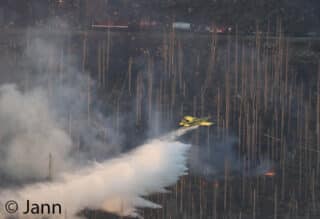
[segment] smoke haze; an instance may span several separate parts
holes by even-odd
[[[186,173],[186,165],[187,155],[190,145],[177,142],[176,138],[195,128],[180,129],[160,138],[151,140],[126,154],[120,154],[123,150],[121,142],[122,136],[110,126],[112,115],[106,117],[107,112],[103,112],[96,99],[93,80],[88,74],[78,69],[78,59],[63,49],[63,42],[30,36],[31,32],[25,37],[28,43],[20,64],[27,67],[14,74],[18,76],[18,83],[3,83],[0,88],[0,120],[1,124],[0,137],[0,174],[10,182],[1,182],[0,197],[0,203],[4,204],[7,200],[15,200],[23,207],[27,200],[38,203],[60,203],[68,217],[75,217],[78,212],[86,208],[93,209],[99,209],[122,215],[138,216],[137,207],[159,208],[160,206],[141,197],[157,192],[166,192],[165,188],[175,183],[181,175]],[[11,182],[20,182],[23,186],[11,188]],[[51,182],[45,181],[49,176],[53,177]],[[60,216],[65,219],[65,214]]]
[[[150,141],[131,152],[123,155],[118,158],[108,160],[102,163],[97,163],[93,166],[71,174],[65,174],[59,178],[56,182],[50,183],[38,183],[14,191],[10,190],[5,190],[0,192],[1,202],[3,203],[7,200],[17,200],[22,207],[27,199],[33,200],[38,203],[60,203],[67,210],[68,218],[75,217],[76,213],[85,208],[100,209],[116,213],[122,215],[139,216],[136,207],[144,207],[159,208],[160,206],[146,200],[141,197],[157,192],[165,192],[165,187],[173,184],[177,181],[179,176],[186,174],[186,165],[187,155],[190,145],[181,143],[173,140],[160,139],[156,139]],[[176,136],[180,135],[178,130]],[[61,218],[65,218],[64,214]]]
[[[2,71],[1,75],[14,74],[16,78],[13,83],[3,83],[0,87],[0,120],[1,124],[0,137],[0,175],[11,182],[22,182],[46,179],[50,175],[54,177],[63,171],[75,170],[83,167],[95,160],[101,161],[116,155],[122,151],[121,142],[122,137],[110,124],[113,116],[107,112],[102,113],[102,107],[98,106],[94,82],[87,73],[78,70],[78,58],[64,49],[64,41],[60,39],[47,39],[43,37],[36,37],[32,35],[32,31],[41,31],[37,29],[32,29],[26,35],[27,45],[19,62],[22,67],[17,67],[14,72],[6,72],[11,68],[2,63],[1,65]],[[6,182],[2,180],[1,185],[6,187]],[[45,32],[50,30],[40,29]]]
[[[0,116],[1,128],[0,133],[1,151],[0,168],[1,172],[10,177],[18,179],[39,178],[44,178],[48,176],[48,162],[50,153],[55,159],[55,171],[59,172],[64,170],[71,165],[70,161],[67,157],[72,148],[72,141],[63,129],[59,125],[49,109],[49,105],[47,100],[40,89],[36,89],[25,93],[21,93],[14,84],[1,86],[0,91]]]
[[[63,46],[63,40],[50,40],[31,36],[27,34],[26,39],[28,43],[23,55],[22,64],[27,67],[20,72],[15,72],[19,77],[19,84],[7,83],[0,86],[0,175],[15,181],[20,181],[25,186],[12,189],[5,182],[0,191],[0,202],[4,203],[8,200],[16,200],[22,207],[27,199],[39,203],[61,203],[68,217],[75,217],[78,212],[86,208],[103,210],[121,215],[139,216],[137,208],[142,207],[160,208],[160,206],[145,199],[143,197],[156,192],[166,192],[165,188],[175,183],[181,175],[185,174],[187,169],[186,165],[187,155],[190,145],[176,141],[176,138],[196,128],[179,129],[141,145],[131,152],[120,155],[123,150],[122,135],[110,125],[114,119],[114,115],[100,106],[95,95],[95,85],[89,74],[79,67],[78,58],[68,53]],[[233,145],[236,139],[230,138],[221,147],[222,151],[213,154],[199,148],[192,149],[190,166],[192,171],[198,173],[204,170],[213,175],[223,168],[226,157],[230,159],[234,168],[239,169],[238,162],[234,156]],[[161,117],[160,112],[155,121],[150,119],[150,127],[156,126],[156,130],[150,130],[150,135],[159,133]],[[49,176],[53,177],[53,182],[42,182]],[[116,120],[121,121],[119,114]],[[34,183],[26,185],[30,180]],[[60,217],[65,218],[66,214]]]

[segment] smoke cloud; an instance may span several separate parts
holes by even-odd
[[[225,178],[225,172],[228,171],[230,175],[236,177],[242,175],[253,177],[262,175],[273,169],[274,165],[272,161],[264,157],[257,157],[256,160],[249,160],[244,157],[236,150],[238,143],[238,138],[232,135],[228,135],[223,137],[220,136],[215,133],[213,133],[211,137],[211,141],[209,145],[205,144],[194,146],[190,149],[188,160],[189,169],[192,174],[201,176],[209,180],[216,179],[214,180]]]
[[[95,85],[89,74],[79,70],[79,54],[71,54],[65,45],[66,41],[63,36],[53,37],[49,39],[31,33],[39,31],[46,36],[48,29],[32,29],[25,36],[27,42],[22,55],[19,59],[19,65],[12,69],[1,63],[2,75],[8,74],[7,70],[11,69],[10,73],[15,75],[14,83],[5,83],[0,86],[0,120],[1,124],[0,135],[0,176],[7,180],[0,181],[1,186],[6,186],[10,183],[45,180],[50,174],[53,178],[61,172],[75,170],[83,167],[96,160],[101,161],[119,154],[122,150],[121,135],[110,124],[113,117],[109,111],[102,112],[104,108],[100,106],[96,96]]]
[[[141,197],[157,192],[166,192],[165,187],[173,184],[177,181],[179,176],[186,174],[187,153],[191,145],[181,143],[171,138],[161,138],[152,140],[137,148],[131,152],[114,159],[111,159],[84,169],[75,173],[70,173],[62,175],[56,182],[50,183],[37,183],[18,190],[6,190],[0,192],[0,197],[2,204],[7,200],[17,200],[20,206],[24,206],[27,200],[39,203],[60,203],[66,210],[68,217],[75,217],[76,213],[85,208],[100,209],[122,215],[139,216],[136,207],[142,207],[159,208],[160,206]],[[180,130],[170,134],[177,137],[193,129],[187,129],[182,132]],[[67,215],[61,215],[62,219]]]
[[[20,61],[21,68],[16,68],[17,83],[4,84],[0,85],[0,176],[10,180],[1,182],[0,197],[0,204],[4,205],[9,200],[17,200],[21,212],[15,216],[19,218],[38,218],[34,215],[22,215],[21,213],[26,207],[26,200],[36,203],[59,203],[63,208],[62,215],[56,215],[51,218],[76,218],[78,213],[85,208],[102,210],[121,215],[139,216],[137,208],[141,207],[160,208],[158,204],[150,202],[143,197],[156,192],[166,192],[165,188],[175,183],[181,175],[186,173],[187,152],[191,146],[177,141],[176,138],[193,129],[180,129],[160,138],[149,141],[128,153],[123,154],[122,136],[110,125],[114,119],[111,112],[97,100],[94,82],[86,72],[79,69],[79,55],[70,54],[65,47],[65,40],[58,37],[48,39],[32,35],[34,31],[39,31],[46,36],[47,29],[29,31],[26,37],[27,45]],[[11,188],[13,182],[19,182],[19,186]],[[51,174],[53,177],[51,181],[44,180]],[[6,214],[0,214],[0,218],[6,218]]]
[[[1,125],[0,134],[0,141],[1,145],[0,150],[0,168],[1,172],[10,177],[19,179],[38,178],[44,178],[48,176],[48,163],[50,155],[54,157],[56,165],[54,169],[59,172],[64,170],[71,165],[70,161],[67,157],[72,148],[72,141],[63,129],[59,125],[56,119],[50,111],[48,101],[39,88],[25,93],[21,93],[14,84],[9,85],[4,85],[0,87],[0,121]]]
[[[190,171],[194,174],[203,176],[209,178],[207,179],[213,178],[217,178],[222,175],[223,176],[226,165],[228,165],[228,169],[232,171],[241,171],[241,162],[238,157],[237,153],[235,150],[235,146],[237,142],[237,138],[233,136],[228,136],[223,139],[216,137],[212,137],[213,139],[211,145],[202,145],[196,146],[191,148],[189,155],[189,159]]]

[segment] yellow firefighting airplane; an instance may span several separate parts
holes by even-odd
[[[210,117],[199,118],[190,116],[184,116],[184,118],[180,121],[179,125],[184,127],[199,126],[210,126],[214,124],[215,123],[211,122],[208,121]]]

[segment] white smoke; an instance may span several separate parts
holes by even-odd
[[[27,38],[27,47],[20,61],[21,70],[17,67],[15,74],[19,79],[17,85],[5,84],[0,86],[0,177],[4,176],[13,182],[18,181],[22,184],[31,179],[38,182],[14,189],[8,188],[6,182],[0,181],[4,187],[0,189],[0,204],[4,205],[7,200],[16,200],[19,204],[21,213],[27,200],[38,203],[60,203],[64,209],[61,218],[71,218],[84,208],[99,209],[123,215],[139,216],[136,207],[149,207],[156,208],[160,206],[142,197],[156,192],[165,192],[165,187],[174,184],[180,176],[186,173],[186,154],[190,146],[176,141],[175,138],[192,129],[180,129],[166,136],[150,141],[127,154],[111,159],[120,153],[122,146],[119,133],[114,130],[109,119],[106,115],[111,112],[101,113],[99,107],[94,107],[95,98],[90,76],[77,69],[77,58],[67,52],[70,50],[65,49],[63,39],[51,40],[32,37],[32,30]],[[51,169],[54,177],[52,182],[42,182],[48,175]],[[20,214],[18,218],[29,218],[36,219],[35,215],[28,215],[24,216]],[[93,166],[91,162],[95,159],[99,160]],[[52,164],[48,156],[52,157]]]
[[[22,93],[17,89],[15,85],[4,85],[0,87],[0,121],[1,125],[0,134],[1,151],[0,158],[0,168],[1,172],[10,177],[18,179],[37,178],[44,178],[48,176],[49,162],[49,155],[55,158],[55,166],[54,170],[58,172],[65,170],[70,166],[70,161],[67,157],[72,147],[72,142],[70,138],[66,133],[59,125],[51,112],[47,99],[42,90],[36,89],[26,93]]]
[[[0,87],[0,176],[4,176],[12,180],[23,182],[33,180],[42,180],[46,178],[50,175],[54,177],[61,172],[81,167],[90,163],[92,159],[100,160],[108,158],[118,154],[121,151],[120,136],[108,125],[109,119],[99,112],[98,108],[91,108],[90,123],[88,121],[86,90],[83,84],[86,77],[80,74],[77,75],[70,71],[68,77],[72,77],[72,81],[78,85],[70,83],[71,79],[65,76],[64,84],[51,82],[51,92],[39,85],[33,87],[25,90],[19,89],[18,85],[14,84],[5,84]],[[6,182],[0,182],[2,185]]]
[[[84,169],[75,173],[64,174],[58,181],[51,183],[37,183],[15,191],[7,190],[0,192],[0,200],[3,204],[8,200],[17,200],[20,206],[24,206],[27,200],[38,203],[60,203],[67,213],[68,218],[76,216],[76,213],[85,208],[100,209],[121,215],[140,216],[136,210],[137,207],[144,207],[159,208],[160,206],[141,197],[157,192],[165,192],[165,187],[174,184],[178,179],[178,177],[185,174],[186,170],[187,153],[190,145],[181,143],[177,141],[162,138],[153,140],[137,148],[133,151],[117,158],[106,161],[102,163],[97,163],[92,167]],[[174,135],[179,136],[181,131],[180,130]],[[63,218],[67,215],[60,215]]]
[[[77,60],[79,59],[78,54],[70,54],[66,48],[64,39],[58,38],[48,39],[34,36],[31,31],[26,37],[27,44],[16,68],[10,72],[18,78],[14,84],[0,84],[0,177],[7,179],[0,181],[1,186],[8,185],[7,181],[23,183],[27,181],[42,180],[50,176],[56,177],[60,172],[80,168],[95,160],[101,161],[116,155],[122,150],[121,135],[111,125],[112,116],[110,112],[101,113],[101,108],[92,105],[97,101],[95,94],[94,83],[88,74],[78,70]],[[0,63],[1,73],[7,69],[4,64]]]

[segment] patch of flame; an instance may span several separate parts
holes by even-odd
[[[268,172],[264,173],[264,176],[271,177],[275,176],[275,171],[273,170],[269,170]]]

